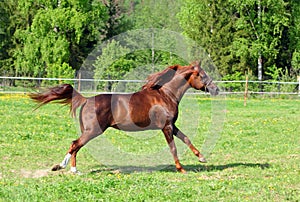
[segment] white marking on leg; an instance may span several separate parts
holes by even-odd
[[[77,173],[77,171],[76,167],[71,167],[71,172],[76,173]]]
[[[69,153],[65,156],[65,157],[63,161],[61,162],[60,166],[63,168],[65,168],[67,165],[72,155]]]

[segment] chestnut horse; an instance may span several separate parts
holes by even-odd
[[[177,154],[177,150],[174,141],[174,135],[182,140],[192,151],[198,158],[200,162],[207,162],[204,157],[193,145],[187,136],[182,133],[175,125],[178,115],[178,106],[181,99],[185,92],[191,87],[198,90],[205,90],[209,91],[211,95],[217,95],[219,90],[212,80],[200,66],[200,63],[195,63],[188,66],[183,66],[177,65],[171,66],[162,71],[149,76],[147,82],[140,91],[130,94],[101,94],[93,97],[87,98],[83,96],[70,85],[66,84],[51,88],[46,92],[31,94],[30,97],[42,105],[46,104],[52,101],[59,100],[59,103],[70,104],[70,110],[74,117],[77,108],[81,107],[79,119],[82,134],[77,140],[73,141],[65,157],[61,163],[52,168],[53,171],[64,169],[71,158],[71,171],[75,173],[78,172],[76,168],[76,155],[79,150],[92,139],[100,135],[109,127],[126,131],[140,131],[149,129],[154,130],[158,129],[162,130],[174,159],[177,170],[182,173],[186,172],[180,163]]]

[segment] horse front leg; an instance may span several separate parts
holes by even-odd
[[[207,162],[205,158],[199,151],[191,142],[189,138],[175,126],[174,127],[173,134],[185,143],[198,158],[199,161],[203,163],[206,163]]]
[[[177,154],[177,150],[174,139],[173,134],[173,127],[169,125],[170,126],[165,126],[162,130],[165,136],[167,142],[170,148],[170,150],[173,156],[175,163],[176,168],[179,172],[183,173],[187,173],[186,172],[183,168],[179,161]]]
[[[70,169],[72,173],[79,173],[76,167],[76,157],[77,153],[81,148],[82,147],[87,143],[85,142],[86,143],[82,143],[81,136],[80,138],[74,141],[73,142],[69,151],[69,154],[73,155],[71,157],[71,167]],[[91,137],[90,139],[92,139]]]

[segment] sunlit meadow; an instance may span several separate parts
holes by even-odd
[[[151,171],[138,171],[134,169],[125,172],[105,166],[99,160],[95,160],[88,149],[84,147],[78,154],[78,168],[83,175],[74,175],[69,172],[69,166],[65,171],[57,172],[50,172],[51,165],[61,162],[71,142],[78,137],[78,133],[76,121],[69,117],[69,107],[52,104],[33,111],[36,105],[25,96],[0,94],[0,201],[146,201],[300,201],[300,196],[300,101],[297,97],[293,99],[255,98],[249,99],[246,108],[243,104],[243,100],[238,97],[226,98],[226,118],[220,139],[209,158],[207,164],[200,164],[189,150],[181,156],[181,161],[188,174],[184,175],[176,172],[169,152],[165,153],[171,158],[169,166]],[[201,115],[197,131],[190,131],[186,126],[184,132],[188,135],[196,132],[198,136],[192,141],[200,149],[204,139],[204,134],[210,127],[211,100],[203,97],[192,98],[186,97],[186,102],[198,102],[200,107]],[[122,133],[110,129],[105,135],[118,141],[125,140],[124,144],[130,144],[126,138],[119,138]],[[144,147],[155,148],[155,144],[166,144],[162,134],[160,139],[158,135],[156,142],[148,142]],[[190,118],[194,118],[191,109],[181,109],[179,113],[191,113]]]

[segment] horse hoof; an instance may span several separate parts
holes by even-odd
[[[182,174],[187,174],[187,171],[183,169],[180,171]]]
[[[63,167],[58,164],[54,166],[53,166],[51,170],[53,171],[57,171],[63,169]]]
[[[77,170],[78,171],[72,172],[74,171],[70,171],[72,174],[77,175],[82,175],[82,173],[81,172]]]
[[[207,163],[207,161],[204,157],[200,157],[202,158],[199,158],[199,161],[202,163]]]
[[[178,168],[177,171],[183,174],[187,174],[187,172],[182,168]]]

